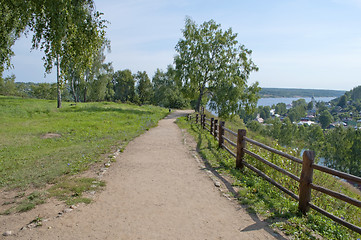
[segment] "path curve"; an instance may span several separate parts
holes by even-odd
[[[177,117],[184,115],[188,111],[176,111],[159,122],[158,126],[152,129],[129,143],[124,152],[117,157],[117,161],[113,164],[104,178],[107,183],[106,189],[97,195],[93,203],[79,208],[51,221],[44,223],[44,226],[29,230],[19,231],[16,235],[16,239],[141,239],[253,239],[276,239],[278,235],[274,234],[264,223],[255,221],[243,208],[224,197],[190,152],[188,146],[184,144],[182,132],[174,122]]]

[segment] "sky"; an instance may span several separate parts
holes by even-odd
[[[252,59],[259,68],[259,72],[253,72],[249,79],[249,84],[258,81],[261,87],[319,89],[349,90],[361,84],[361,0],[223,0],[104,0],[94,0],[98,11],[105,13],[103,18],[110,21],[107,30],[107,37],[111,42],[111,52],[107,54],[106,62],[112,62],[115,71],[129,69],[134,73],[138,71],[146,71],[151,78],[157,68],[165,70],[168,64],[172,64],[176,54],[175,47],[181,36],[187,15],[199,25],[206,21],[213,19],[225,30],[231,27],[233,32],[238,34],[237,40],[247,48],[253,50]],[[13,48],[16,56],[12,60],[14,68],[6,71],[4,75],[15,74],[17,82],[56,82],[55,70],[44,78],[45,72],[42,60],[44,53],[38,50],[31,51],[31,37],[19,39]]]

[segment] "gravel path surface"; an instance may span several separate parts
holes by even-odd
[[[0,235],[0,239],[126,239],[252,239],[278,239],[283,238],[274,233],[265,223],[250,215],[239,205],[223,196],[207,173],[194,156],[195,142],[184,141],[184,135],[174,122],[177,117],[187,112],[185,111],[177,111],[160,121],[159,125],[129,143],[124,152],[118,155],[116,161],[109,169],[103,178],[107,183],[105,190],[96,195],[93,203],[79,207],[59,217],[45,223],[40,227],[18,231],[12,236],[4,237]]]

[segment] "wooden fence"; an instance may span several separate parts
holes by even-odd
[[[225,127],[225,122],[213,118],[209,119],[203,114],[195,114],[195,124],[201,124],[202,128],[211,133],[218,141],[219,147],[223,148],[236,158],[236,168],[242,169],[245,166],[299,202],[299,210],[305,215],[309,210],[311,208],[328,217],[334,221],[360,234],[361,234],[361,227],[352,224],[338,217],[311,203],[311,189],[318,191],[353,205],[361,209],[361,201],[312,183],[313,175],[313,170],[316,169],[322,172],[359,184],[361,184],[361,178],[356,176],[328,168],[314,163],[314,151],[304,151],[302,160],[281,151],[275,149],[251,139],[246,136],[246,130],[242,129],[238,129],[237,133]],[[249,155],[272,168],[291,178],[299,183],[299,194],[297,195],[268,176],[263,172],[245,161],[244,158],[245,154]],[[299,177],[265,159],[246,148],[247,143],[260,147],[270,152],[274,153],[291,160],[297,164],[302,164],[302,169],[301,174]],[[235,143],[225,136],[225,131],[237,138],[237,142]],[[226,146],[225,141],[230,145],[236,148],[236,153]],[[193,115],[188,115],[187,120],[193,120]]]

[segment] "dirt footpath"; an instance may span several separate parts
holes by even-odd
[[[119,155],[104,177],[107,185],[104,191],[97,194],[93,203],[79,207],[59,218],[55,218],[45,223],[40,227],[18,231],[16,235],[6,237],[0,236],[0,239],[121,239],[239,239],[276,239],[281,237],[268,228],[266,224],[249,215],[246,211],[234,202],[226,198],[200,165],[189,148],[196,149],[194,143],[187,141],[185,144],[183,133],[174,122],[177,117],[185,113],[185,111],[177,111],[159,122],[159,126],[152,129],[129,143],[124,152]]]

